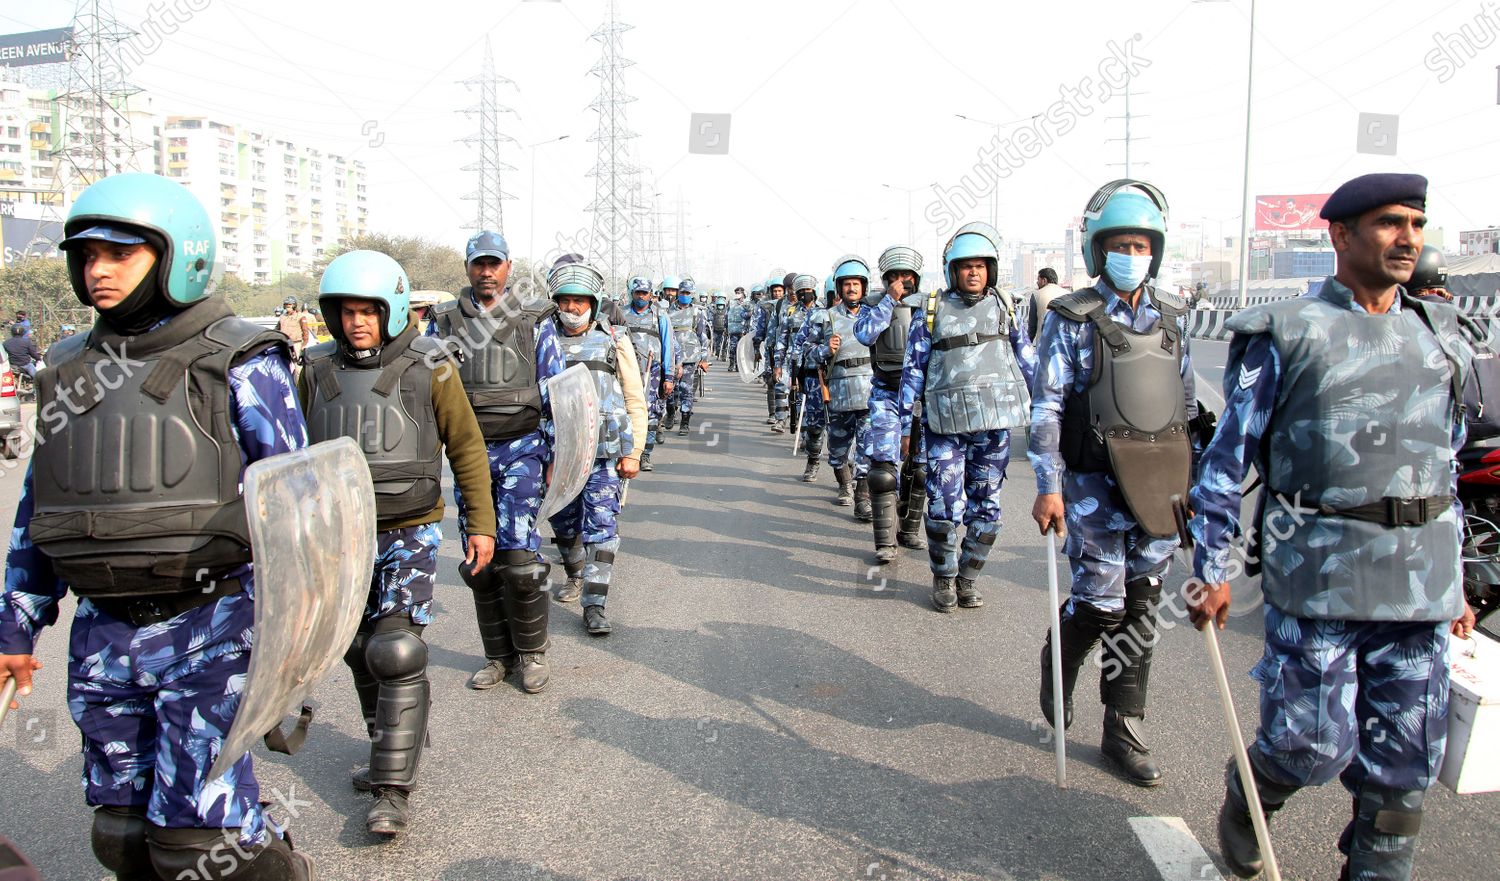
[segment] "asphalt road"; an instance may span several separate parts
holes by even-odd
[[[341,667],[318,687],[319,720],[304,751],[292,758],[257,751],[257,770],[267,798],[326,879],[549,879],[553,881],[753,879],[957,879],[1202,881],[1219,876],[1214,827],[1228,750],[1200,636],[1170,615],[1152,679],[1149,737],[1168,779],[1156,790],[1131,787],[1105,770],[1097,747],[1102,714],[1086,672],[1068,750],[1069,790],[1054,787],[1052,744],[1036,705],[1037,661],[1046,621],[1046,547],[1027,517],[1035,486],[1023,457],[1013,464],[1003,495],[1006,524],[980,584],[986,607],[941,616],[930,608],[926,552],[907,551],[885,571],[871,571],[870,529],[834,506],[832,477],[804,485],[787,437],[766,431],[761,391],[715,369],[690,438],[673,438],[656,454],[657,468],[630,487],[610,609],[616,632],[601,640],[582,633],[577,606],[552,606],[552,685],[536,697],[508,685],[478,694],[463,684],[482,659],[469,593],[455,574],[459,556],[450,512],[429,639],[434,696],[432,739],[413,804],[416,828],[396,843],[374,842],[363,829],[368,799],[349,788],[348,773],[368,751],[349,677]],[[0,730],[0,829],[29,852],[49,879],[101,879],[88,847],[90,812],[80,796],[78,742],[63,700],[66,633],[54,628],[41,641],[42,670],[34,696]],[[1417,873],[1419,879],[1489,879],[1500,865],[1500,795],[1456,796],[1440,786],[1429,793]],[[1349,796],[1336,784],[1299,794],[1275,820],[1276,841],[1287,879],[1332,879],[1340,866],[1334,842],[1349,813]],[[1222,637],[1237,703],[1246,727],[1254,718],[1256,687],[1246,674],[1260,653],[1259,611],[1250,605]],[[1213,379],[1223,346],[1197,343],[1200,373]],[[0,476],[0,510],[12,510],[21,478],[10,470]]]

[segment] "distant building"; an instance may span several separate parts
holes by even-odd
[[[1271,279],[1279,279],[1318,277],[1325,277],[1333,274],[1335,270],[1335,252],[1330,248],[1288,248],[1272,251]]]
[[[1459,235],[1460,249],[1460,256],[1500,253],[1500,227],[1493,227],[1485,229],[1470,231],[1461,231]]]
[[[101,119],[97,110],[73,111],[54,92],[19,83],[0,81],[0,215],[33,223],[24,230],[13,223],[3,245],[8,254],[45,251],[36,235],[54,229],[28,208],[39,208],[59,219],[74,199],[91,182],[121,169],[154,172],[179,180],[199,198],[215,221],[225,271],[253,283],[274,282],[286,274],[307,271],[324,252],[343,238],[367,232],[367,182],[363,164],[312,145],[281,138],[277,134],[205,116],[157,114],[147,109],[106,110]],[[91,167],[98,153],[81,149],[91,142],[105,144],[103,167]],[[139,94],[130,100],[133,107],[150,108],[150,98]],[[66,193],[55,192],[60,182]]]

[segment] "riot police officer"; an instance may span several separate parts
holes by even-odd
[[[750,326],[753,303],[746,300],[744,287],[736,287],[733,301],[729,304],[726,322],[726,332],[727,336],[725,353],[729,372],[738,372],[738,365],[735,355],[740,339]]]
[[[430,691],[423,629],[432,622],[432,597],[443,516],[441,455],[445,453],[463,496],[480,504],[464,511],[469,527],[465,564],[478,570],[488,567],[494,552],[494,510],[488,503],[491,480],[484,440],[454,364],[438,341],[420,336],[410,307],[408,276],[394,259],[377,251],[356,250],[339,255],[327,266],[319,283],[319,305],[333,340],[308,349],[298,392],[313,443],[344,436],[360,441],[375,484],[378,534],[374,571],[362,621],[344,660],[350,669],[371,743],[370,764],[355,774],[355,787],[375,793],[365,822],[370,832],[394,837],[406,831],[409,819],[408,801],[426,736]]]
[[[877,564],[888,563],[896,557],[895,543],[918,549],[926,547],[919,533],[925,506],[925,472],[919,431],[912,444],[911,413],[901,411],[899,389],[906,345],[913,323],[923,320],[923,298],[918,289],[923,260],[920,253],[912,247],[897,244],[884,250],[877,263],[884,288],[868,299],[854,323],[854,333],[859,342],[869,347],[872,361],[872,380],[869,401],[869,439],[865,453],[871,464],[867,478],[871,496]]]
[[[429,335],[439,336],[460,361],[459,374],[487,445],[497,526],[495,560],[486,568],[459,565],[459,574],[474,593],[477,622],[487,661],[468,681],[471,689],[490,689],[520,668],[522,689],[535,694],[546,686],[550,673],[546,659],[549,596],[546,590],[550,568],[540,555],[536,518],[547,482],[552,446],[551,406],[545,381],[566,367],[549,317],[556,307],[549,301],[535,305],[523,304],[507,285],[511,264],[504,236],[488,231],[475,234],[466,245],[466,269],[470,282],[454,300],[434,306]],[[466,541],[470,532],[462,486],[454,486],[460,535]]]
[[[74,293],[99,316],[91,331],[56,343],[52,363],[38,375],[39,411],[39,438],[17,508],[0,608],[0,681],[15,676],[19,695],[30,695],[34,642],[69,588],[79,597],[70,640],[69,705],[82,735],[84,793],[94,812],[91,840],[98,861],[121,878],[188,877],[212,853],[234,852],[218,877],[240,881],[311,878],[312,861],[292,847],[265,811],[248,752],[216,781],[207,777],[239,707],[257,629],[249,531],[240,484],[245,465],[306,446],[305,422],[296,408],[286,338],[235,317],[224,299],[212,295],[216,243],[213,220],[185,187],[161,176],[135,173],[110,176],[84,189],[68,212],[62,244]],[[119,425],[156,428],[120,432]]]
[[[773,339],[779,320],[785,289],[779,278],[762,283],[764,294],[755,313],[751,331],[755,346],[761,354],[762,378],[766,383],[767,425],[775,426],[777,422],[776,380],[773,353],[767,350],[767,339]]]
[[[702,309],[694,303],[693,284],[690,279],[684,279],[676,293],[667,317],[671,325],[674,338],[674,348],[680,355],[673,398],[681,418],[677,433],[680,437],[688,435],[697,389],[697,381],[700,375],[708,370],[710,353],[708,321]]]
[[[1032,515],[1043,530],[1065,531],[1073,592],[1061,611],[1065,729],[1071,722],[1072,690],[1084,662],[1103,639],[1100,692],[1105,708],[1102,752],[1132,784],[1157,786],[1163,778],[1145,742],[1144,721],[1162,579],[1179,541],[1172,499],[1184,500],[1192,468],[1191,422],[1198,416],[1188,339],[1186,301],[1146,283],[1159,271],[1165,246],[1166,200],[1154,186],[1124,179],[1104,187],[1090,200],[1084,214],[1082,247],[1086,271],[1099,278],[1095,287],[1053,298],[1042,326],[1029,455],[1037,477],[1038,495]],[[1053,682],[1050,632],[1041,652],[1041,702],[1043,713],[1052,723]]]
[[[789,365],[801,378],[793,385],[794,403],[801,407],[802,443],[806,456],[806,465],[801,480],[808,483],[815,482],[820,465],[827,419],[827,402],[824,397],[826,387],[820,376],[820,368],[816,360],[816,341],[825,337],[829,321],[827,308],[818,300],[818,280],[812,275],[798,275],[792,284],[798,301],[806,314],[789,347]]]
[[[1035,355],[1010,295],[995,288],[998,268],[998,233],[985,223],[962,226],[943,250],[946,290],[929,295],[925,321],[912,326],[903,367],[901,407],[909,409],[920,399],[925,441],[928,507],[925,522],[933,581],[933,604],[940,612],[979,607],[983,602],[975,583],[1001,528],[999,494],[1010,455],[1010,429],[1027,426],[1030,419],[1029,387],[1035,368]],[[960,516],[967,528],[960,549],[958,532]]]
[[[1426,178],[1412,174],[1371,174],[1352,179],[1335,190],[1321,209],[1337,256],[1336,273],[1311,295],[1247,309],[1230,318],[1231,342],[1225,369],[1226,413],[1204,456],[1193,496],[1194,571],[1204,584],[1187,595],[1196,626],[1224,626],[1229,607],[1228,569],[1233,538],[1240,534],[1241,481],[1253,463],[1269,496],[1257,513],[1253,533],[1273,536],[1250,553],[1260,561],[1266,648],[1252,675],[1261,685],[1259,729],[1247,753],[1267,819],[1301,787],[1322,785],[1337,776],[1353,796],[1351,816],[1337,843],[1346,860],[1340,877],[1360,881],[1405,881],[1411,877],[1424,799],[1442,764],[1449,690],[1448,630],[1465,635],[1473,620],[1462,595],[1461,515],[1453,461],[1465,438],[1460,394],[1478,338],[1451,305],[1421,301],[1405,289],[1424,245]],[[1231,762],[1218,827],[1221,850],[1232,872],[1249,879],[1262,869],[1244,785]]]
[[[725,359],[728,339],[728,322],[730,306],[726,297],[721,293],[715,293],[712,299],[712,316],[711,323],[714,357],[721,361]]]
[[[625,311],[625,325],[635,346],[637,362],[640,366],[647,402],[648,423],[645,435],[645,444],[639,462],[640,471],[652,471],[651,453],[659,439],[660,425],[668,400],[673,393],[676,359],[670,322],[652,301],[650,279],[635,276],[629,282],[631,300]]]
[[[850,253],[836,260],[832,275],[840,301],[828,310],[828,323],[819,338],[814,341],[814,360],[826,369],[829,392],[828,411],[829,463],[835,473],[839,488],[835,503],[841,506],[853,505],[856,519],[867,522],[873,518],[867,481],[869,462],[865,446],[869,425],[869,399],[873,370],[869,347],[860,341],[854,331],[855,321],[862,311],[864,298],[869,289],[869,267],[862,258]]]
[[[782,379],[788,390],[788,427],[795,432],[801,414],[803,397],[801,384],[804,373],[803,358],[806,344],[805,339],[799,339],[809,317],[816,306],[815,278],[805,275],[793,275],[789,288],[790,295],[787,299],[789,311],[784,316],[774,345],[776,362],[784,372]]]
[[[616,523],[623,481],[636,477],[647,423],[646,404],[633,342],[600,321],[600,301],[605,279],[592,266],[581,264],[553,272],[547,282],[557,309],[559,341],[569,365],[583,364],[595,379],[600,405],[600,429],[590,476],[581,493],[549,519],[569,580],[556,596],[559,602],[581,601],[584,627],[591,636],[604,636],[612,630],[604,609],[620,544]]]

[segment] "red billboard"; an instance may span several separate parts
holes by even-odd
[[[1317,216],[1330,194],[1320,194],[1282,195],[1265,195],[1256,197],[1255,228],[1256,232],[1275,232],[1318,230],[1328,229],[1328,223]]]

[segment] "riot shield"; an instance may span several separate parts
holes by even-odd
[[[376,506],[368,463],[355,440],[342,437],[254,462],[244,470],[243,490],[254,559],[255,593],[254,644],[237,712],[207,779],[219,778],[264,735],[278,728],[286,712],[301,702],[317,682],[343,657],[356,632],[367,597],[375,553]]]
[[[562,509],[582,491],[592,470],[599,441],[601,418],[599,399],[595,381],[588,368],[581,364],[576,364],[546,381],[553,418],[554,444],[551,480],[538,513],[538,521],[548,518]]]
[[[742,382],[746,384],[751,384],[759,380],[759,371],[757,365],[756,349],[754,340],[751,334],[746,333],[741,338],[736,347],[735,357],[738,375]]]

